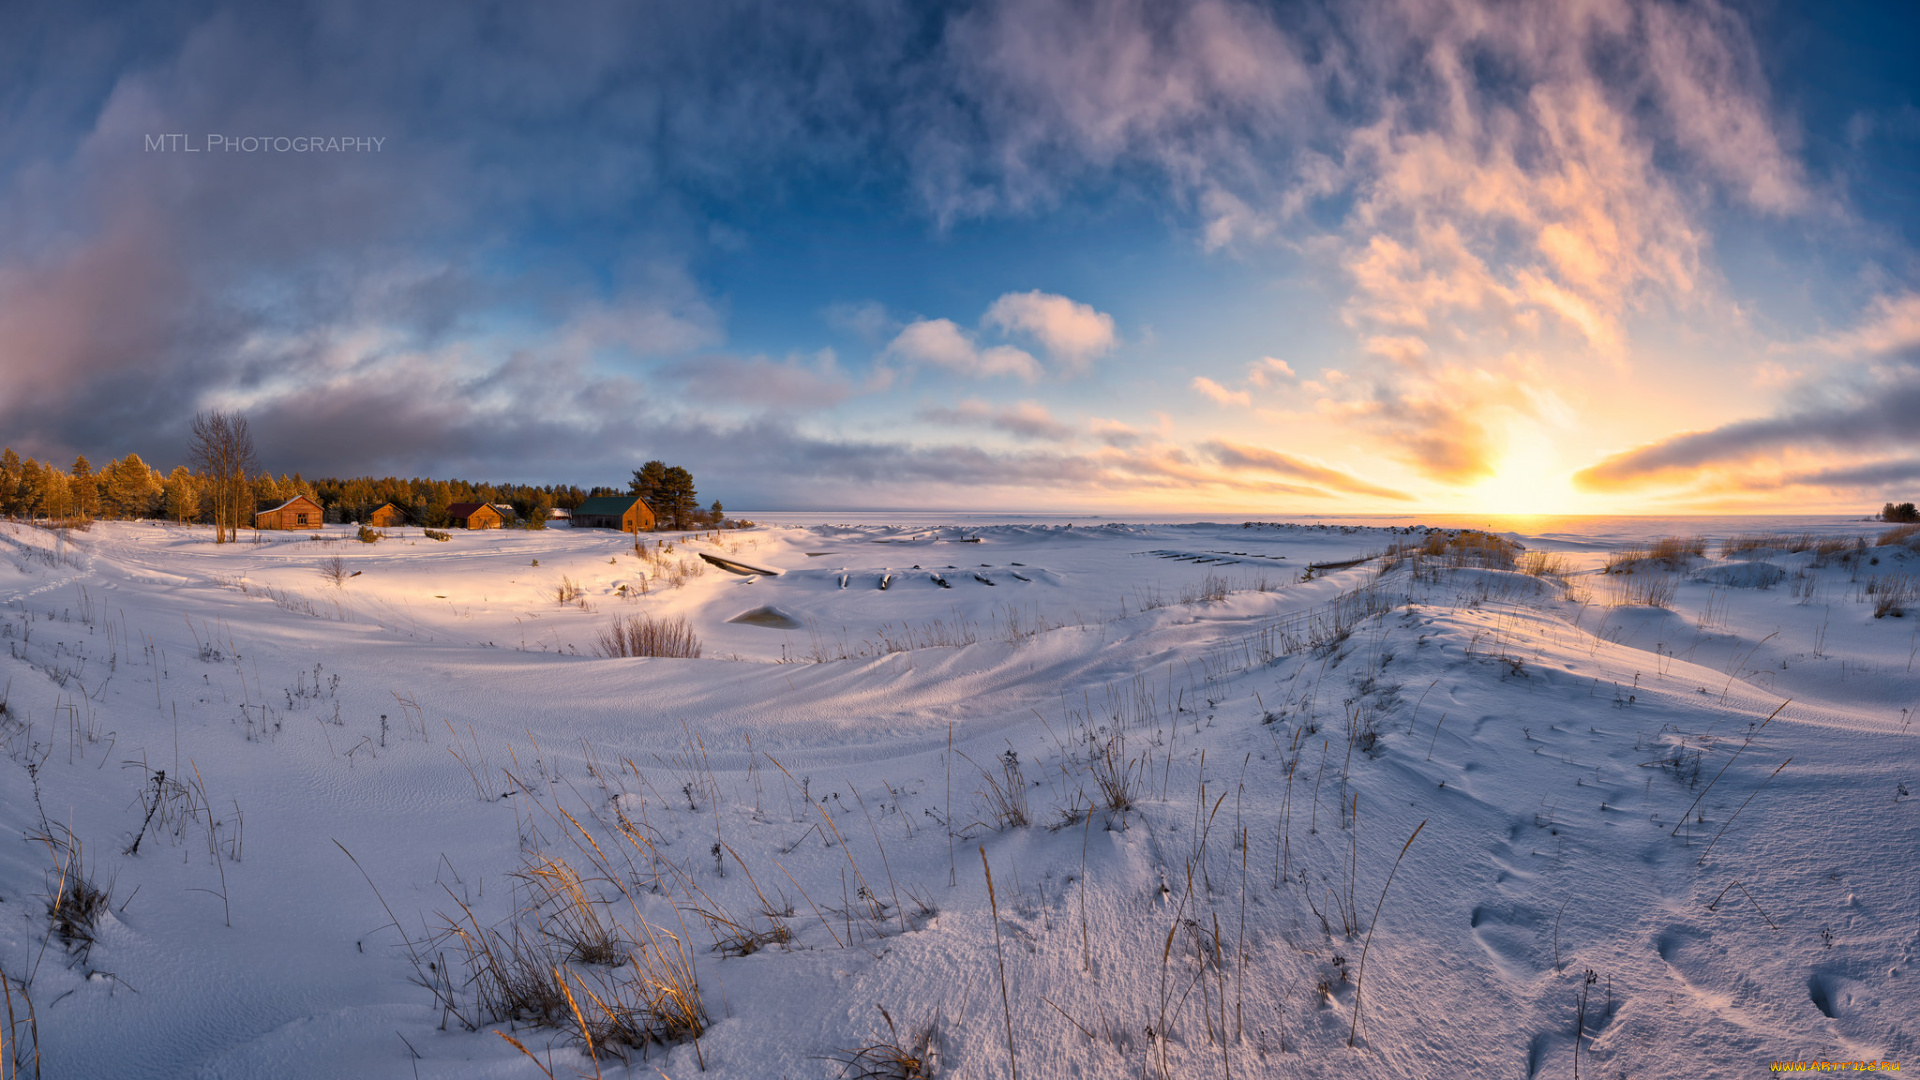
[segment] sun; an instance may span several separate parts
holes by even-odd
[[[1515,439],[1491,475],[1460,492],[1460,504],[1466,512],[1514,516],[1560,515],[1580,512],[1585,498],[1572,487],[1570,471],[1542,432],[1530,432],[1525,436]]]

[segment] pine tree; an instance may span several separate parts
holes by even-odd
[[[106,511],[116,517],[133,518],[148,516],[155,512],[163,489],[162,483],[157,473],[135,454],[129,454],[126,458],[110,463],[102,472],[103,503]]]
[[[166,515],[173,521],[183,523],[198,519],[200,511],[200,489],[197,480],[186,466],[180,464],[169,475],[164,486],[164,498]]]
[[[430,527],[445,528],[451,523],[449,508],[454,501],[451,485],[443,481],[429,482],[422,518],[417,519]]]
[[[44,467],[36,460],[30,458],[22,464],[15,501],[19,512],[30,519],[35,518],[43,506],[47,487]]]
[[[41,499],[43,508],[49,518],[56,520],[68,518],[73,514],[72,483],[70,477],[55,466],[49,465],[44,468],[42,475],[43,494]]]
[[[90,463],[85,456],[76,457],[68,483],[69,512],[75,516],[89,518],[98,517],[100,510],[99,487]]]
[[[21,513],[19,503],[22,462],[15,452],[8,446],[0,456],[0,515],[13,516]]]
[[[661,485],[661,500],[676,529],[685,529],[693,527],[699,507],[693,478],[687,470],[677,465],[666,469]]]
[[[654,514],[657,522],[663,524],[666,519],[666,507],[662,500],[663,490],[667,467],[661,460],[651,460],[633,474],[633,478],[629,485],[631,493],[638,496]]]

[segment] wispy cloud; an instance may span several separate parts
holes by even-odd
[[[1094,418],[1088,421],[1089,432],[1096,439],[1110,446],[1123,449],[1139,444],[1145,436],[1140,430],[1133,426],[1117,420],[1106,418]]]
[[[1063,442],[1073,440],[1075,432],[1072,427],[1055,419],[1045,407],[1034,401],[1023,401],[1010,406],[995,406],[976,397],[962,400],[956,407],[937,407],[924,409],[918,414],[921,419],[950,426],[979,427],[1001,431],[1024,439]]]
[[[1221,465],[1230,469],[1268,472],[1309,482],[1337,492],[1398,501],[1410,501],[1413,497],[1408,493],[1372,484],[1351,474],[1272,449],[1224,441],[1204,443],[1202,449]]]
[[[1250,366],[1247,371],[1247,382],[1252,386],[1265,389],[1298,383],[1299,377],[1287,361],[1271,357],[1264,357]]]
[[[675,362],[662,368],[660,374],[681,383],[680,393],[690,400],[706,404],[784,411],[819,409],[837,404],[853,395],[854,387],[839,366],[833,350],[825,348],[811,358],[789,357],[778,361],[765,357],[704,356]]]
[[[1251,394],[1246,390],[1233,391],[1207,377],[1201,376],[1193,378],[1191,385],[1195,391],[1221,405],[1236,405],[1242,407],[1251,407]]]
[[[1913,419],[1920,414],[1920,377],[1879,386],[1846,402],[1736,422],[1705,431],[1683,433],[1612,456],[1575,474],[1575,483],[1591,491],[1622,490],[1685,479],[1691,470],[1736,465],[1805,450],[1860,452],[1902,450],[1920,446],[1920,432]]]

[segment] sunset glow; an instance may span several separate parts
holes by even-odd
[[[92,20],[81,8],[40,11],[11,40],[96,40],[72,72],[19,75],[0,172],[0,429],[17,452],[60,462],[138,453],[164,469],[183,458],[185,422],[199,408],[230,408],[252,418],[268,470],[601,484],[663,454],[698,462],[705,486],[738,507],[927,506],[1282,513],[1767,508],[1867,511],[1920,485],[1920,302],[1912,74],[1896,9],[1827,20],[1801,8],[1621,0],[1579,5],[1406,0],[1331,4],[1317,17],[1239,0],[1148,6],[1024,1],[925,7],[879,4],[845,16],[730,8],[659,21],[641,11],[483,28],[477,12],[437,9],[377,34],[359,19],[200,8],[177,18]],[[472,43],[432,62],[367,40]],[[502,44],[524,36],[542,43],[530,58]]]

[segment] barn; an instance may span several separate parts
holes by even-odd
[[[493,529],[502,527],[502,519],[500,513],[491,506],[483,503],[454,503],[447,510],[453,526],[469,529]]]
[[[318,528],[324,521],[324,511],[320,504],[305,495],[299,495],[277,505],[260,508],[256,516],[255,529],[272,530],[288,530]]]
[[[637,495],[595,497],[587,499],[573,510],[571,520],[573,528],[609,528],[628,532],[649,531],[655,527],[655,518],[652,512]]]
[[[392,502],[387,502],[366,515],[365,524],[375,528],[392,528],[404,525],[407,519],[407,514]]]

